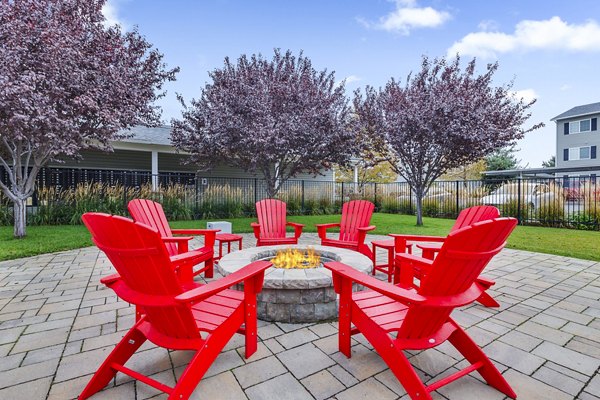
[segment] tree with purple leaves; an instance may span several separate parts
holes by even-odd
[[[101,10],[106,0],[21,0],[0,2],[0,164],[8,173],[7,182],[0,181],[0,188],[14,205],[14,237],[24,237],[26,233],[26,201],[33,193],[38,172],[47,162],[65,157],[76,157],[83,148],[97,148],[111,150],[109,141],[119,138],[118,132],[137,124],[156,125],[160,123],[160,109],[152,104],[165,93],[160,91],[164,82],[174,80],[178,68],[168,70],[162,61],[163,55],[155,49],[137,31],[123,32],[119,26],[106,27]]]
[[[364,97],[357,89],[354,99],[354,106],[357,117],[355,129],[367,138],[365,147],[382,155],[410,185],[416,200],[417,225],[422,225],[422,202],[433,182],[450,169],[474,162],[500,148],[509,146],[529,132],[541,127],[543,123],[527,128],[522,126],[530,116],[529,110],[536,100],[528,102],[516,98],[512,90],[512,83],[494,87],[492,81],[499,64],[488,64],[483,74],[477,75],[475,59],[469,62],[463,70],[458,56],[450,62],[443,58],[431,60],[423,56],[421,70],[415,75],[409,74],[404,86],[394,79],[390,80],[383,89],[376,90],[372,87],[366,86]]]
[[[192,100],[189,107],[185,107],[181,120],[173,120],[172,141],[178,148],[191,154],[193,160],[202,170],[209,170],[220,162],[251,172],[258,173],[265,179],[269,198],[276,196],[283,183],[303,172],[317,175],[334,164],[347,165],[355,147],[354,135],[348,124],[350,117],[349,103],[344,93],[344,84],[335,84],[334,73],[314,70],[310,60],[301,53],[297,58],[289,51],[283,53],[276,49],[273,58],[267,61],[262,55],[240,56],[235,65],[226,57],[223,68],[210,72],[211,83],[205,86],[198,100]]]

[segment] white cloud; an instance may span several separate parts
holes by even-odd
[[[124,29],[126,25],[123,20],[120,19],[118,15],[118,8],[117,1],[113,0],[108,0],[103,6],[101,11],[105,18],[104,26],[109,27],[115,25],[121,25]]]
[[[442,25],[452,17],[448,12],[437,10],[431,7],[418,7],[416,0],[396,0],[396,9],[384,16],[380,18],[378,22],[371,22],[359,17],[357,21],[367,28],[383,30],[390,32],[399,33],[403,35],[408,35],[412,29],[427,28],[434,28]]]
[[[494,20],[482,20],[478,25],[479,29],[482,31],[494,31],[498,30],[499,26],[497,22]]]
[[[350,75],[345,78],[335,83],[336,86],[338,86],[344,82],[344,80],[346,85],[347,85],[352,83],[361,81],[363,79],[355,75]]]
[[[572,89],[572,85],[568,84],[563,84],[559,89],[562,91],[566,91]]]
[[[355,75],[351,75],[345,78],[346,84],[351,84],[349,83],[357,82],[362,80],[363,79]]]
[[[499,53],[504,53],[516,51],[551,50],[584,51],[600,51],[600,25],[591,19],[583,24],[568,24],[559,17],[555,16],[547,20],[536,21],[532,20],[523,20],[516,25],[514,33],[510,34],[498,32],[480,32],[470,33],[451,46],[448,51],[448,55],[452,56],[456,54],[477,56],[487,58],[494,58]]]
[[[513,93],[513,97],[518,100],[522,100],[526,103],[528,103],[535,99],[539,99],[540,96],[536,93],[534,89],[522,89],[524,90],[519,90]]]

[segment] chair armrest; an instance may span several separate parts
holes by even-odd
[[[161,239],[165,242],[173,242],[177,243],[182,242],[188,242],[188,241],[193,239],[193,236],[179,236],[177,237],[161,237]]]
[[[387,234],[394,238],[395,244],[395,253],[406,253],[406,245],[408,241],[425,242],[444,242],[447,237],[435,236],[408,235],[400,234]]]
[[[318,232],[318,235],[322,241],[326,239],[326,230],[334,227],[338,227],[341,226],[341,223],[328,223],[324,224],[314,224],[317,228]]]
[[[356,228],[360,231],[364,231],[365,233],[372,230],[376,229],[376,226],[371,225],[366,227],[362,227]]]
[[[287,221],[286,226],[292,226],[294,229],[294,235],[297,240],[301,235],[303,229],[305,225],[303,224],[292,222],[288,222]]]
[[[452,308],[467,305],[477,300],[486,289],[483,285],[475,282],[465,291],[456,295],[446,296],[426,296],[426,301],[421,305],[430,305],[436,307],[448,307]]]
[[[149,295],[130,288],[130,287],[126,285],[122,278],[119,275],[116,279],[112,279],[115,275],[103,279],[108,279],[106,286],[114,291],[119,298],[129,303],[141,306],[152,307],[156,307],[173,306],[178,305],[173,295]]]
[[[394,234],[388,234],[388,236],[390,236],[394,238],[399,238],[404,239],[408,241],[433,242],[441,242],[445,241],[446,237],[438,236],[430,236],[416,235]]]
[[[403,253],[401,253],[396,255],[396,259],[398,259],[408,261],[412,263],[419,264],[423,267],[426,268],[430,268],[433,263],[433,261],[422,257],[411,254]]]
[[[196,235],[194,236],[203,235],[204,237],[204,247],[208,247],[213,248],[215,245],[215,236],[218,234],[216,233],[222,231],[219,229],[171,229],[171,233],[179,235]]]
[[[119,274],[114,274],[101,278],[100,282],[105,285],[108,285],[116,281],[121,278]]]
[[[200,262],[195,260],[199,258],[204,260],[206,252],[203,252],[202,249],[196,250],[190,251],[176,255],[170,257],[170,260],[174,268],[178,268],[184,265],[192,264],[194,265]],[[212,253],[212,249],[208,250]]]
[[[376,227],[376,226],[371,225],[371,226],[357,228],[358,230],[358,237],[357,242],[360,247],[365,241],[367,232],[371,231],[377,228]]]
[[[260,229],[261,225],[259,223],[253,222],[252,221],[251,226],[253,229],[253,230],[255,237],[257,240],[260,239]]]
[[[167,243],[175,243],[177,244],[177,248],[178,254],[180,254],[188,252],[189,248],[189,241],[193,239],[193,237],[191,236],[181,236],[179,237],[161,237],[162,240]]]
[[[349,266],[339,262],[329,262],[324,264],[325,268],[331,270],[335,276],[336,274],[353,281],[405,304],[420,303],[426,301],[426,298],[413,291],[408,290],[377,279],[371,276],[358,271],[355,269]]]
[[[394,276],[394,282],[399,283],[401,287],[409,288],[414,286],[413,282],[415,277],[421,279],[423,272],[427,273],[434,261],[410,254],[404,253],[399,253],[395,255],[394,269],[395,267]]]
[[[215,234],[221,230],[219,229],[173,229],[170,231],[174,234],[191,235],[205,235],[215,233]]]
[[[259,276],[264,276],[264,271],[273,265],[268,261],[256,261],[227,276],[181,294],[175,297],[176,302],[188,303],[202,300],[226,289],[238,283]]]
[[[205,235],[204,242],[204,247],[214,247],[216,233],[220,231],[220,229],[174,229],[170,231],[174,234],[191,235]]]
[[[491,280],[481,276],[479,276],[476,281],[477,282],[486,288],[486,289],[494,285],[495,285],[495,281]]]

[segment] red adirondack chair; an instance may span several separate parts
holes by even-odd
[[[422,250],[422,257],[431,260],[433,260],[442,247],[442,243],[446,240],[446,237],[436,236],[405,235],[401,234],[389,234],[395,239],[395,250],[396,254],[406,252],[407,246],[415,244]],[[450,231],[452,233],[466,226],[471,225],[477,222],[494,219],[500,216],[499,210],[493,206],[475,206],[463,210],[459,213],[458,217]],[[495,300],[485,291],[477,301],[487,307],[498,307],[501,305]],[[480,277],[478,282],[489,289],[496,282]],[[420,279],[423,271],[417,266],[415,266],[414,276]],[[422,244],[417,244],[413,242],[429,242]]]
[[[410,268],[403,268],[403,287],[380,281],[372,276],[360,273],[351,267],[337,262],[326,263],[325,267],[333,271],[334,289],[340,294],[339,319],[339,350],[349,358],[351,355],[351,335],[360,332],[366,337],[386,363],[413,400],[432,399],[431,392],[473,371],[477,371],[487,383],[511,398],[516,398],[516,394],[491,361],[461,327],[449,316],[453,309],[471,303],[486,290],[476,279],[492,257],[504,247],[507,238],[517,224],[516,218],[499,218],[468,226],[450,234],[444,243],[437,258],[432,263],[431,270],[417,290],[411,287]],[[462,370],[426,386],[405,356],[403,350],[426,350],[440,345],[448,340],[466,359],[470,365]],[[421,258],[408,254],[399,254],[410,267],[409,261],[417,261]],[[354,282],[371,289],[352,293],[352,287]]]
[[[361,253],[372,259],[372,251],[365,242],[367,232],[375,229],[375,226],[369,225],[374,209],[374,204],[369,201],[363,200],[353,200],[343,204],[341,223],[316,224],[321,241],[321,245],[352,249]],[[327,230],[334,227],[340,227],[340,233],[338,239],[327,238]]]
[[[173,256],[186,254],[185,261],[179,265],[177,272],[181,281],[192,281],[194,276],[202,272],[204,272],[206,278],[213,278],[215,235],[220,230],[208,229],[171,229],[167,220],[161,204],[148,199],[134,199],[128,203],[128,210],[134,221],[139,222],[157,229],[160,233],[166,246],[169,255]],[[188,243],[194,236],[173,236],[176,235],[204,235],[204,247],[190,251]],[[204,267],[196,271],[192,268],[200,263],[204,263]]]
[[[194,287],[187,291],[174,272],[174,264],[178,263],[169,254],[159,232],[155,229],[122,217],[96,213],[87,213],[82,218],[84,223],[92,234],[93,241],[107,256],[118,273],[104,278],[100,281],[113,290],[123,300],[143,309],[142,316],[115,347],[94,375],[81,394],[78,399],[86,399],[106,386],[119,371],[168,394],[169,399],[188,399],[207,370],[233,335],[237,332],[245,335],[245,357],[252,355],[257,349],[256,293],[261,292],[265,269],[270,266],[271,262],[257,261],[224,278],[206,284],[188,283],[187,287]],[[149,377],[124,366],[129,359],[147,339],[159,347],[175,350],[194,350],[195,354],[174,387],[170,387]],[[241,282],[245,285],[243,292],[227,289]]]
[[[256,246],[280,245],[287,244],[297,244],[302,232],[304,225],[302,224],[286,221],[287,213],[287,206],[285,202],[275,199],[265,199],[256,203],[256,210],[258,223],[251,223],[257,242]],[[294,229],[294,237],[286,237],[286,226],[292,226]]]

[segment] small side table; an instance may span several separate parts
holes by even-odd
[[[394,251],[395,245],[394,240],[383,240],[381,241],[372,241],[372,248],[373,258],[372,260],[373,264],[372,275],[376,275],[376,271],[380,271],[388,275],[388,282],[391,282],[394,270]],[[387,263],[377,264],[376,256],[377,252],[377,247],[387,250],[388,254]]]
[[[221,234],[216,234],[215,238],[219,245],[219,256],[215,257],[215,261],[219,260],[223,255],[223,244],[227,242],[227,252],[230,253],[231,251],[231,242],[238,242],[240,251],[242,248],[242,241],[243,237],[240,235],[228,233],[223,233]]]
[[[393,239],[391,240],[372,241],[372,252],[373,256],[372,260],[373,264],[372,275],[376,275],[376,271],[380,271],[388,275],[388,282],[392,282],[392,278],[394,273],[395,242],[395,241]],[[376,259],[377,255],[377,247],[387,250],[388,254],[387,259],[387,263],[378,264]],[[410,253],[412,249],[412,244],[407,244],[407,251]]]

